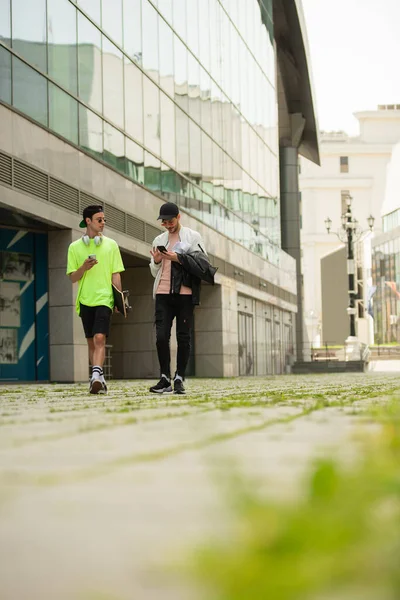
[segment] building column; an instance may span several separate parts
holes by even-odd
[[[195,310],[195,372],[197,377],[232,377],[238,375],[238,332],[237,293],[235,287],[227,283],[226,285],[202,285],[201,294],[201,303]]]
[[[66,274],[68,245],[76,239],[76,233],[71,230],[57,230],[48,233],[49,275],[49,345],[50,367],[50,380],[62,382],[77,382],[88,381],[89,373],[89,361],[87,344],[80,319],[75,310],[75,303],[78,284],[72,284]]]
[[[303,360],[303,345],[304,341],[303,328],[303,298],[301,264],[301,253],[300,232],[301,210],[299,184],[298,151],[296,147],[280,147],[280,181],[281,239],[282,249],[296,260],[297,301],[298,309],[296,316],[296,343],[297,361]]]

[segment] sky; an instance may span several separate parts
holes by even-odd
[[[302,0],[306,23],[319,124],[319,128],[326,131],[343,130],[352,135],[358,135],[358,123],[352,113],[377,108],[378,104],[400,104],[400,0]]]

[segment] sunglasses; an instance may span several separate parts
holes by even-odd
[[[95,220],[99,223],[104,222],[105,224],[106,220],[105,218],[96,218]]]

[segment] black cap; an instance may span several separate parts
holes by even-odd
[[[168,202],[163,204],[160,208],[159,216],[157,220],[170,220],[178,216],[179,212],[179,208],[176,204],[171,202]]]
[[[92,218],[94,214],[101,212],[104,212],[103,206],[99,205],[91,205],[86,207],[83,211],[83,220],[80,222],[79,227],[82,228],[86,228],[87,226],[86,222],[86,218]]]

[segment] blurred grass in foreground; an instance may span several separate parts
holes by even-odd
[[[375,435],[367,434],[360,448],[360,460],[348,468],[327,460],[319,461],[313,466],[304,495],[297,503],[278,504],[262,498],[244,481],[235,483],[234,533],[225,544],[211,544],[196,551],[190,566],[197,588],[204,592],[199,597],[212,600],[398,600],[400,596],[400,402],[393,401],[385,407],[370,413],[373,421],[381,424],[382,428]]]

